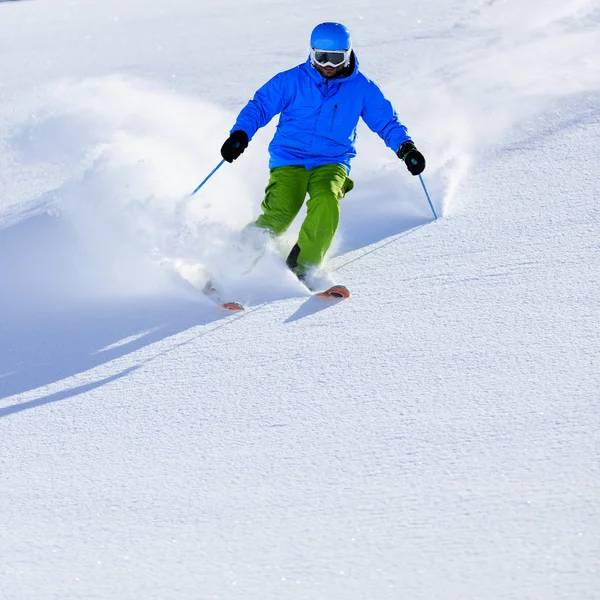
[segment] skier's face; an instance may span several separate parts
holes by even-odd
[[[336,67],[331,66],[327,66],[323,67],[315,63],[314,65],[317,70],[323,77],[328,78],[333,78],[339,75],[345,69],[343,64]]]

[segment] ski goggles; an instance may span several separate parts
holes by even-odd
[[[313,62],[323,67],[328,66],[337,67],[348,62],[350,57],[351,49],[336,51],[328,51],[313,48],[311,51],[311,58]]]

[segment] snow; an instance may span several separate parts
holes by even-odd
[[[3,2],[0,11],[0,497],[0,586],[2,599],[228,599],[429,600],[596,599],[600,588],[598,421],[600,414],[599,185],[600,9],[595,1],[377,1],[313,2],[224,0],[217,4],[175,0],[167,6],[141,0]],[[253,276],[240,275],[248,260],[237,231],[257,214],[267,176],[267,147],[274,125],[260,132],[238,162],[223,166],[194,198],[187,196],[220,161],[219,149],[239,109],[266,78],[305,59],[311,27],[332,18],[350,27],[363,71],[381,84],[429,162],[423,176],[441,218],[434,222],[422,189],[377,137],[362,126],[352,175],[357,187],[343,200],[340,230],[326,263],[332,278],[352,289],[352,299],[332,304],[310,297],[286,272],[280,253],[293,244],[298,225],[259,264]],[[204,264],[226,278],[228,291],[249,305],[241,315],[221,312],[197,290]]]

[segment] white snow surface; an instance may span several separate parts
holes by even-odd
[[[0,6],[0,599],[389,600],[592,600],[600,597],[599,431],[600,369],[600,226],[600,7],[597,0],[329,0],[243,0],[150,2],[143,0],[25,0]],[[362,70],[380,84],[429,162],[423,176],[440,217],[435,222],[419,183],[375,135],[362,125],[352,175],[357,187],[343,200],[341,225],[326,263],[330,278],[351,288],[352,298],[336,303],[311,298],[286,270],[282,256],[294,242],[299,223],[264,256],[250,275],[240,275],[252,258],[238,231],[260,213],[273,122],[258,134],[239,161],[222,166],[195,197],[188,194],[220,161],[219,149],[244,102],[271,76],[306,59],[311,28],[323,20],[342,20],[351,30]],[[224,313],[197,290],[208,270],[221,276],[227,294],[249,306],[243,314]]]

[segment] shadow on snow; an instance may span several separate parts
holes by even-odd
[[[82,257],[76,241],[61,221],[48,215],[40,215],[21,222],[0,232],[0,399],[41,387],[94,368],[193,327],[207,324],[227,316],[214,307],[200,292],[181,280],[151,291],[130,293],[125,290],[119,295],[114,289],[107,295],[101,295],[103,277],[107,275],[106,268],[95,288],[85,290],[83,271],[90,268],[86,258]],[[84,387],[54,395],[57,399],[85,391]],[[129,372],[125,372],[90,385],[97,387]],[[42,399],[28,404],[39,405],[52,401]],[[0,414],[9,414],[10,408]]]

